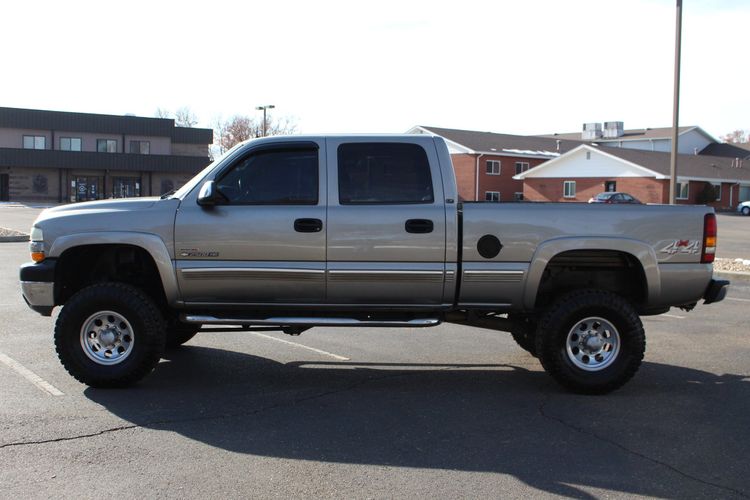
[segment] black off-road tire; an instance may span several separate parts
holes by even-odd
[[[513,325],[512,329],[510,333],[517,344],[533,356],[537,357],[536,350],[536,336],[537,322],[527,317],[512,317]]]
[[[635,375],[641,364],[645,351],[645,333],[638,314],[628,301],[616,294],[602,290],[586,289],[568,293],[557,299],[543,316],[538,325],[536,336],[536,351],[543,367],[559,384],[574,392],[584,394],[604,394],[619,388]],[[610,351],[615,355],[604,353],[610,359],[604,361],[602,368],[588,371],[578,366],[590,360],[576,361],[577,356],[587,357],[584,351],[571,346],[575,341],[580,339],[575,332],[584,331],[586,327],[592,328],[598,321],[586,321],[590,318],[599,318],[613,327],[619,342],[619,349]]]
[[[64,306],[56,322],[54,337],[56,350],[59,358],[66,370],[75,378],[81,382],[92,387],[104,388],[125,387],[133,384],[149,374],[158,363],[165,348],[165,323],[159,310],[151,299],[136,287],[121,283],[101,283],[84,288],[72,296]],[[91,318],[101,313],[105,316],[109,310],[129,323],[128,333],[131,337],[127,356],[115,364],[105,365],[92,360],[86,349],[82,331]],[[121,326],[126,323],[117,320]]]
[[[192,339],[198,332],[201,327],[200,325],[194,325],[182,323],[177,320],[168,322],[166,330],[166,349],[172,349],[177,348]]]

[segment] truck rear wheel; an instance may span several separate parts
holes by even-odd
[[[133,384],[151,372],[159,361],[165,346],[164,322],[161,314],[152,300],[137,288],[123,283],[103,283],[89,286],[74,294],[62,309],[57,321],[54,334],[56,350],[63,365],[72,376],[81,382],[93,387],[121,387]]]
[[[601,394],[610,392],[622,386],[638,371],[645,352],[645,336],[643,326],[636,311],[625,299],[611,292],[600,290],[579,290],[564,295],[555,301],[539,323],[536,335],[536,351],[545,370],[559,383],[573,392],[588,394]]]

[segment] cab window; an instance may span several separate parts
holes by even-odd
[[[337,152],[338,170],[339,203],[343,205],[364,204],[427,204],[435,202],[429,163],[425,150],[420,145],[400,143],[350,143],[340,145]]]
[[[314,205],[318,204],[318,149],[311,148],[293,149],[264,150],[252,153],[237,162],[216,181],[218,191],[226,197],[228,204],[249,205],[277,205],[281,204]]]

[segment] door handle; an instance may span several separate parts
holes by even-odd
[[[405,224],[405,228],[406,232],[411,233],[420,234],[431,233],[434,228],[433,221],[426,219],[408,219]]]
[[[309,218],[301,218],[294,221],[294,227],[295,231],[300,232],[308,232],[306,233],[321,232],[323,225],[321,219]]]

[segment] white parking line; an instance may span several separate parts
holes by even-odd
[[[730,297],[726,297],[726,300],[738,301],[743,302],[750,302],[750,299],[746,299]]]
[[[268,339],[283,343],[294,346],[300,348],[308,350],[331,357],[338,360],[345,361],[351,360],[349,358],[318,349],[304,345],[271,336],[256,332],[249,332],[254,335]]]
[[[0,352],[0,362],[17,372],[21,376],[41,390],[53,396],[61,396],[65,394],[19,363],[6,355]]]
[[[685,317],[683,316],[674,315],[665,313],[666,314],[661,314],[661,316],[678,319],[685,319]]]

